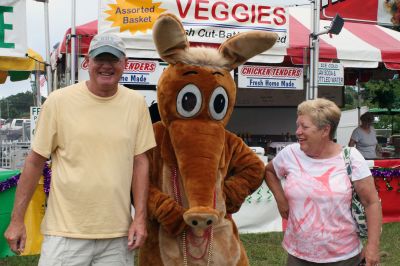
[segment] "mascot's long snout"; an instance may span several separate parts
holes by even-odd
[[[215,202],[218,171],[224,146],[225,136],[225,131],[223,125],[209,121],[198,121],[196,122],[184,120],[175,120],[170,124],[169,131],[171,141],[175,151],[185,192],[189,205],[189,209],[184,215],[184,219],[186,223],[200,233],[201,231],[218,222],[218,212],[215,208]]]

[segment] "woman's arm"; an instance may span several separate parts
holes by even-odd
[[[351,138],[348,144],[349,147],[354,147],[356,145],[356,141],[352,139]]]
[[[382,215],[381,204],[375,186],[373,176],[368,177],[354,182],[354,186],[357,193],[365,209],[366,216],[368,229],[368,237],[367,244],[364,251],[367,264],[365,265],[377,265],[379,262],[379,247],[381,231],[382,223]]]
[[[282,218],[287,219],[288,219],[289,213],[289,205],[285,195],[283,189],[281,182],[277,176],[275,170],[273,166],[272,161],[270,161],[265,168],[265,180],[267,185],[272,192],[274,196],[277,203],[278,209]]]

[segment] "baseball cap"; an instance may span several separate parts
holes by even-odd
[[[108,53],[120,58],[124,57],[126,54],[126,49],[124,43],[120,37],[114,34],[106,33],[101,33],[103,34],[98,34],[94,36],[90,44],[89,51],[89,55],[92,59],[93,58],[103,53]]]

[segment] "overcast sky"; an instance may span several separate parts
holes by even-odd
[[[27,31],[28,47],[39,53],[46,61],[45,40],[44,7],[43,3],[32,0],[27,0]],[[71,27],[72,7],[72,0],[49,0],[49,20],[50,42],[50,49],[56,43],[61,41],[67,29]],[[97,19],[98,13],[99,0],[76,0],[76,25],[80,25],[88,22]],[[6,83],[0,85],[0,98],[26,91],[31,90],[31,86],[29,80],[28,81],[12,82],[7,81]],[[299,4],[309,3],[309,0],[265,0],[266,2],[275,3],[284,3],[285,5],[294,4],[292,3]]]
[[[28,47],[37,52],[46,60],[46,55],[44,11],[44,4],[33,0],[26,0],[27,27]],[[72,0],[49,0],[49,20],[50,42],[50,49],[56,43],[61,41],[67,29],[71,27],[72,13]],[[76,25],[80,25],[93,20],[97,19],[98,5],[98,0],[76,0]],[[29,80],[25,81],[15,82],[8,82],[0,85],[0,98],[26,91],[31,90],[31,86]]]

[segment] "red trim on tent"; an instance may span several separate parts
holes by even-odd
[[[382,59],[388,69],[400,69],[400,41],[384,31],[377,26],[368,24],[345,22],[345,29],[349,31],[365,42],[369,43],[372,46],[381,51]],[[289,19],[290,26],[289,29],[289,46],[286,51],[288,57],[289,57],[293,64],[299,65],[303,65],[304,50],[309,47],[309,40],[310,30],[300,22],[292,14]],[[81,55],[86,55],[92,38],[97,32],[97,20],[84,24],[76,27],[76,35],[79,36],[77,44],[77,51]],[[338,58],[337,48],[329,44],[322,39],[319,39],[320,47],[320,62],[328,62]],[[68,29],[60,46],[60,53],[66,54],[66,36],[71,33],[71,29]],[[217,47],[220,45],[218,44],[204,44],[202,45]],[[191,45],[195,46],[201,45],[197,43]],[[70,53],[70,44],[67,49]],[[343,49],[343,47],[338,49]],[[344,44],[348,45],[352,44]]]
[[[384,64],[387,69],[392,70],[400,70],[400,63],[387,63],[385,62]],[[399,72],[400,74],[400,71],[398,71]]]
[[[386,159],[388,160],[374,160],[374,167],[391,168],[400,168],[400,160]]]
[[[345,22],[345,28],[366,42],[380,50],[382,57],[382,61],[386,63],[390,63],[394,62],[398,64],[400,61],[400,43],[399,41],[377,27],[373,25],[369,25],[358,23],[351,23]]]
[[[346,0],[348,1],[343,1],[332,3],[328,3],[328,7],[324,8],[321,12],[321,18],[327,18],[329,19],[333,17],[337,14],[346,19],[353,19],[364,20],[377,21],[377,13],[379,1],[377,0]],[[329,17],[324,17],[323,10],[325,10],[325,14]]]
[[[93,36],[97,34],[98,22],[99,21],[95,20],[79,26],[77,26],[75,31],[77,36],[78,36],[76,44],[80,51],[76,51],[82,55],[86,55],[88,51],[91,40]],[[71,34],[71,28],[69,28],[66,32],[60,47],[60,53],[66,54],[66,40],[68,35]],[[68,51],[70,54],[71,50],[71,45],[69,42],[68,47]]]
[[[309,48],[309,40],[310,30],[292,16],[290,16],[289,23],[290,27],[289,28],[289,46],[287,50],[287,54],[292,57],[292,62],[295,64],[303,64],[304,48]],[[331,45],[320,39],[319,43],[320,47],[320,61],[322,62],[337,58],[337,52],[335,47]]]

